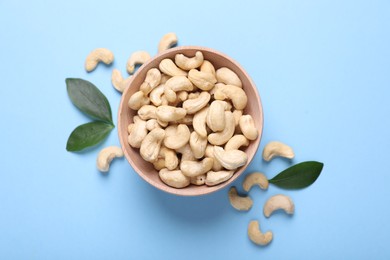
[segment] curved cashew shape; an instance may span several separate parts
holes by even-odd
[[[184,70],[189,70],[197,68],[202,64],[204,60],[202,52],[198,51],[197,50],[194,57],[190,58],[182,54],[176,54],[175,57],[175,62],[178,67]]]
[[[199,136],[196,131],[195,131],[191,133],[189,141],[190,146],[195,157],[195,158],[199,159],[203,157],[208,143],[207,138]]]
[[[216,145],[222,145],[228,142],[232,137],[234,133],[235,129],[235,123],[233,114],[229,111],[224,111],[225,123],[225,127],[221,132],[213,133],[208,136],[208,140],[211,144]]]
[[[262,233],[259,226],[259,222],[254,220],[250,222],[248,226],[248,235],[251,241],[256,244],[264,246],[268,244],[272,241],[273,237],[273,233],[270,231],[265,232],[267,233]]]
[[[254,121],[251,115],[243,115],[239,120],[239,125],[242,132],[245,137],[250,140],[255,140],[258,136],[258,131],[255,126]]]
[[[145,51],[137,51],[132,53],[127,62],[126,69],[127,67],[127,71],[129,74],[133,74],[135,69],[135,65],[141,65],[151,59],[151,57],[149,53]]]
[[[196,159],[193,154],[192,149],[191,149],[189,144],[188,143],[182,147],[175,149],[176,152],[182,155],[181,157],[182,161],[195,161]]]
[[[208,144],[205,151],[205,157],[213,158],[214,160],[212,170],[215,171],[221,171],[223,168],[219,161],[215,159],[214,152],[214,147],[212,145]]]
[[[157,161],[153,162],[153,165],[156,170],[159,171],[164,168],[165,168],[165,159],[162,158],[158,158]]]
[[[150,100],[155,106],[159,106],[162,105],[162,98],[161,100],[163,93],[164,95],[164,90],[165,88],[163,83],[152,90],[149,95]]]
[[[230,188],[228,194],[230,203],[236,210],[243,211],[247,211],[252,208],[253,202],[250,196],[249,195],[245,196],[240,196],[237,191],[235,186],[234,188],[234,186]]]
[[[216,90],[214,94],[214,98],[217,100],[221,100],[230,99],[232,102],[234,107],[237,109],[241,110],[245,108],[247,104],[247,96],[244,90],[240,88],[233,85],[225,85],[224,87],[220,87]]]
[[[172,149],[178,149],[182,147],[188,143],[190,136],[190,131],[186,124],[181,124],[176,126],[175,125],[169,126],[166,129],[166,134],[164,140],[164,145],[169,148]]]
[[[179,120],[185,117],[186,115],[186,110],[182,108],[173,107],[173,106],[162,105],[162,106],[157,107],[156,112],[157,119],[164,122],[170,122]]]
[[[207,137],[206,120],[207,115],[208,113],[209,107],[205,107],[196,113],[193,118],[193,126],[194,130],[198,133],[199,136],[203,137]]]
[[[186,91],[181,91],[177,93],[177,97],[178,101],[181,101],[182,102],[187,100],[188,96],[188,92]]]
[[[197,186],[205,184],[206,176],[205,174],[201,174],[203,175],[199,175],[195,177],[190,178],[190,183],[195,185],[199,185]]]
[[[161,73],[158,69],[154,68],[153,68],[149,70],[148,69],[144,82],[141,84],[140,89],[146,95],[147,95],[155,88],[160,84],[161,78]]]
[[[156,113],[157,107],[156,107],[152,105],[143,105],[137,112],[138,116],[143,120],[155,119],[157,118]]]
[[[275,141],[272,141],[267,144],[264,148],[263,153],[263,158],[265,161],[269,161],[273,159],[273,158],[277,156],[286,158],[293,159],[295,155],[293,149],[289,146],[283,143]]]
[[[211,170],[213,163],[213,158],[209,158],[205,157],[202,161],[187,161],[183,160],[180,164],[180,169],[185,176],[190,177],[194,177],[205,174],[207,172]]]
[[[249,145],[249,141],[244,135],[238,134],[239,135],[234,135],[226,144],[224,149],[226,150],[224,151],[235,150],[236,150],[243,146],[247,146]]]
[[[193,90],[193,86],[191,82],[187,77],[183,76],[175,76],[171,78],[165,83],[165,90],[164,92],[165,96],[169,102],[174,102],[178,99],[177,98],[176,92],[181,91],[191,91]]]
[[[205,184],[208,186],[214,186],[219,184],[228,180],[233,176],[234,172],[235,171],[208,171],[207,174]]]
[[[216,73],[215,69],[212,63],[207,60],[204,60],[200,68],[200,71],[203,72],[210,73],[214,75],[215,77]]]
[[[223,148],[218,146],[214,146],[214,153],[215,159],[219,161],[224,168],[230,170],[234,170],[246,164],[248,159],[247,154],[244,152],[240,150],[236,150],[224,151],[224,149]]]
[[[188,74],[188,79],[197,87],[202,90],[207,91],[211,90],[214,87],[217,80],[213,74],[206,72],[199,71],[195,69],[191,69]]]
[[[160,124],[158,123],[157,119],[153,119],[155,118],[151,119],[150,118],[147,122],[146,120],[146,129],[150,131],[151,131],[156,128],[161,128]]]
[[[99,62],[102,62],[108,65],[112,63],[114,59],[114,57],[113,53],[109,50],[105,48],[97,48],[90,52],[86,59],[85,64],[85,68],[87,72],[90,72],[94,70],[97,66]]]
[[[104,172],[108,172],[109,170],[110,164],[112,160],[116,157],[123,157],[124,154],[123,153],[122,149],[119,147],[114,146],[110,146],[101,150],[98,155],[97,160],[97,167],[99,171]]]
[[[295,207],[293,202],[291,198],[285,195],[280,194],[278,195],[273,196],[267,200],[264,206],[263,211],[264,215],[268,218],[273,212],[277,210],[282,209],[288,214],[293,214],[294,212]]]
[[[258,185],[261,189],[266,190],[268,189],[269,184],[268,180],[264,174],[259,172],[255,172],[246,176],[244,181],[243,184],[243,188],[247,193],[254,185]]]
[[[152,162],[153,162],[157,161],[161,145],[162,142],[165,136],[165,131],[159,128],[155,128],[155,129],[148,133],[142,142],[140,148],[140,153],[142,157],[145,161]]]
[[[231,70],[225,67],[222,67],[216,71],[216,75],[218,82],[223,83],[227,85],[232,85],[242,88],[242,83],[236,73],[235,73]]]
[[[172,187],[177,188],[183,188],[189,185],[190,183],[190,178],[189,178],[182,174],[183,173],[179,170],[169,171],[168,169],[164,168],[159,171],[159,176],[162,181],[166,184]]]
[[[173,170],[177,168],[179,161],[177,155],[175,151],[166,147],[161,147],[159,154],[164,160],[165,162],[165,167],[169,170]]]
[[[127,78],[123,78],[121,73],[118,69],[114,69],[112,72],[111,80],[113,85],[115,89],[122,93],[126,87],[128,87],[131,81],[131,76]]]
[[[142,106],[147,105],[151,102],[150,101],[148,97],[146,97],[142,91],[137,91],[131,96],[128,102],[129,109],[130,108],[134,110],[137,110],[141,108]]]
[[[218,100],[214,100],[211,104],[208,110],[206,121],[207,124],[210,129],[215,132],[221,131],[225,129],[225,104]]]
[[[182,107],[187,110],[187,114],[194,114],[200,110],[207,105],[210,100],[211,96],[208,92],[201,92],[199,96],[197,98],[191,99],[184,101]]]
[[[159,65],[159,70],[160,68],[161,72],[165,74],[173,77],[174,76],[187,76],[187,72],[182,70],[176,66],[176,64],[170,59],[165,59],[161,61]]]
[[[177,36],[175,33],[171,32],[166,34],[161,38],[161,39],[158,45],[158,53],[159,53],[168,49],[172,47],[177,44],[178,40]]]
[[[148,131],[146,127],[146,123],[143,119],[142,121],[138,116],[136,116],[133,118],[134,124],[133,122],[132,127],[128,127],[129,133],[130,131],[128,138],[128,143],[134,148],[140,148],[142,142],[145,138],[148,133]]]

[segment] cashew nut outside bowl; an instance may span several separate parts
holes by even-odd
[[[261,137],[263,122],[263,114],[259,97],[255,85],[240,65],[225,55],[217,51],[202,47],[189,47],[172,48],[162,52],[143,64],[132,77],[130,84],[123,92],[120,107],[118,113],[118,122],[117,127],[119,134],[119,139],[126,158],[136,172],[146,181],[157,188],[173,194],[185,196],[196,196],[211,193],[229,185],[238,178],[252,159],[258,147]],[[247,154],[247,161],[242,167],[238,168],[230,179],[214,186],[201,185],[203,186],[190,185],[179,189],[168,186],[160,179],[158,172],[151,163],[144,161],[139,153],[139,149],[131,147],[127,141],[127,129],[129,124],[133,123],[132,119],[137,114],[137,110],[144,105],[149,104],[158,105],[153,103],[149,98],[139,93],[137,99],[131,104],[136,110],[129,109],[127,103],[131,95],[138,91],[146,76],[147,71],[153,68],[158,68],[161,61],[165,59],[174,60],[176,54],[183,54],[188,58],[194,57],[197,50],[203,53],[204,59],[210,62],[216,70],[225,67],[235,72],[242,82],[242,88],[245,92],[247,97],[246,105],[243,114],[248,114],[252,115],[256,127],[259,131],[259,137],[250,143],[248,147],[243,146],[239,149],[243,151]],[[168,77],[164,71],[159,84],[165,84]],[[186,116],[176,111],[177,121],[185,118]],[[201,136],[208,137],[207,126],[204,124],[206,132],[198,133]],[[170,122],[163,121],[157,118],[160,123],[175,124],[174,120]],[[231,93],[222,93],[230,103],[231,99],[227,95]],[[246,103],[241,103],[236,101],[236,105],[242,106]],[[187,93],[201,91],[199,90],[192,90]],[[193,121],[195,119],[195,115],[203,110],[199,110],[194,115]],[[202,72],[212,73],[210,69]],[[160,99],[164,101],[164,94],[162,94]],[[202,65],[196,69],[202,71]],[[185,145],[191,150],[189,143]],[[199,178],[202,183],[204,178]],[[190,132],[194,131],[196,129],[190,129]],[[179,91],[174,94],[179,95]],[[170,103],[165,104],[170,106]]]

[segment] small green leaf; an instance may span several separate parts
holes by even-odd
[[[90,82],[82,79],[74,78],[66,78],[67,91],[69,96],[74,105],[82,111],[93,118],[112,124],[112,117],[111,108],[109,103],[107,99],[101,91],[94,85]]]
[[[109,133],[114,127],[113,125],[102,122],[96,121],[85,124],[79,126],[73,130],[68,139],[66,149],[68,151],[80,151],[85,148],[96,145],[106,138]]]
[[[273,178],[269,180],[269,182],[281,188],[288,189],[301,189],[309,186],[316,181],[321,172],[323,168],[323,163],[314,161],[306,161],[308,162],[303,162],[295,165],[281,172]]]

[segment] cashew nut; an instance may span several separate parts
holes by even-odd
[[[205,156],[214,159],[212,170],[215,171],[221,171],[223,168],[219,161],[215,159],[214,152],[214,146],[208,144],[205,151]]]
[[[258,185],[261,189],[266,190],[268,189],[269,184],[268,180],[264,174],[259,172],[255,172],[246,176],[244,181],[243,184],[243,188],[247,193],[254,185]]]
[[[204,174],[211,170],[211,169],[213,165],[213,158],[209,158],[205,157],[202,161],[190,161],[182,160],[180,164],[180,169],[184,175],[188,176],[189,177],[193,177]]]
[[[234,107],[237,109],[241,110],[245,108],[247,104],[247,96],[243,89],[240,88],[233,85],[225,85],[224,87],[220,87],[216,90],[214,94],[214,98],[217,100],[221,100],[230,99],[232,102]]]
[[[233,115],[235,119],[235,134],[241,134],[242,132],[239,126],[239,121],[242,115],[243,115],[243,111],[241,110],[237,110],[236,108],[233,112]]]
[[[194,161],[197,159],[194,156],[189,144],[188,143],[182,147],[175,149],[176,152],[182,155],[181,158],[182,161]]]
[[[86,59],[85,64],[85,68],[87,72],[90,72],[94,70],[97,66],[99,62],[102,62],[108,65],[112,63],[114,59],[114,57],[113,53],[109,50],[105,48],[97,48],[90,52]]]
[[[267,233],[262,233],[259,226],[259,222],[254,220],[253,220],[249,223],[248,228],[248,235],[251,241],[256,244],[259,245],[264,246],[268,244],[272,241],[273,237],[273,233],[270,231],[265,232]]]
[[[234,133],[235,127],[235,123],[233,114],[229,111],[224,111],[225,123],[225,128],[220,132],[213,133],[208,136],[208,140],[211,144],[216,145],[222,145],[229,141],[232,137]]]
[[[150,132],[148,133],[142,142],[140,148],[140,153],[142,157],[145,161],[151,162],[155,162],[158,158],[159,153],[161,145],[162,142],[165,136],[165,131],[159,128],[155,128]]]
[[[235,171],[208,171],[207,174],[206,178],[205,183],[207,186],[214,186],[219,184],[228,180],[233,176],[234,172]]]
[[[242,132],[245,137],[250,140],[255,140],[258,136],[258,131],[255,126],[254,121],[251,115],[244,115],[240,117],[239,121],[239,125]]]
[[[207,140],[207,138],[203,137],[202,137],[195,131],[191,133],[189,143],[195,158],[199,159],[203,157],[208,143]]]
[[[188,74],[188,78],[194,85],[200,89],[207,91],[212,89],[217,81],[217,80],[213,74],[211,73],[199,71],[195,69],[191,69]]]
[[[188,94],[188,99],[194,99],[199,97],[200,93],[201,92],[193,92]]]
[[[196,132],[202,137],[207,137],[206,120],[206,118],[208,113],[209,107],[205,107],[196,113],[193,118],[193,127]]]
[[[186,115],[186,116],[178,120],[172,122],[175,124],[185,124],[191,126],[192,126],[193,122],[193,115]]]
[[[156,112],[157,119],[158,119],[161,121],[168,122],[180,120],[186,116],[186,110],[182,108],[179,108],[171,106],[162,105],[162,106],[157,107]]]
[[[111,80],[113,85],[115,89],[122,93],[123,92],[125,88],[129,86],[131,80],[131,76],[126,78],[123,78],[121,73],[118,69],[114,69],[112,72]]]
[[[283,143],[276,141],[272,141],[267,144],[264,148],[263,153],[263,158],[265,161],[269,161],[273,159],[273,158],[277,156],[286,158],[293,159],[295,155],[293,149],[289,146]]]
[[[236,73],[235,73],[231,70],[225,67],[222,67],[216,71],[216,75],[218,82],[223,83],[227,85],[233,85],[242,88],[242,83]]]
[[[190,178],[190,183],[195,185],[199,185],[197,186],[205,184],[206,176],[207,175],[203,174],[201,175],[200,175]]]
[[[240,148],[242,146],[247,146],[249,145],[249,141],[244,135],[238,134],[239,135],[235,135],[226,143],[225,147],[225,151],[232,150],[236,150]]]
[[[169,126],[165,129],[166,133],[164,140],[164,145],[169,148],[172,149],[177,149],[183,146],[188,143],[190,136],[190,131],[186,124],[181,124],[179,125],[175,125]]]
[[[172,187],[177,188],[183,188],[189,185],[190,183],[190,178],[182,174],[183,173],[179,170],[169,171],[168,169],[164,168],[159,171],[159,176],[162,181],[166,184]]]
[[[163,83],[152,90],[149,95],[150,100],[155,106],[159,106],[162,105],[162,101],[161,99],[165,88]]]
[[[157,107],[156,107],[152,105],[144,105],[139,109],[137,113],[139,117],[143,120],[156,119],[156,113]]]
[[[215,132],[222,131],[225,127],[225,104],[218,100],[214,100],[211,104],[208,110],[206,121],[207,124],[210,129]]]
[[[114,146],[110,146],[101,150],[98,155],[97,160],[97,167],[99,171],[104,172],[108,172],[109,170],[110,164],[112,160],[116,157],[123,157],[124,154],[123,153],[122,149],[119,147]]]
[[[166,147],[161,147],[159,154],[165,161],[165,167],[169,169],[167,170],[173,170],[177,168],[179,161],[177,155],[175,151],[170,149]]]
[[[230,203],[236,210],[243,211],[247,211],[252,208],[253,202],[250,196],[249,195],[245,196],[240,196],[237,191],[236,188],[237,187],[232,186],[229,190],[228,194]]]
[[[182,54],[176,54],[175,57],[175,62],[178,67],[184,70],[186,70],[188,71],[192,69],[198,68],[202,64],[204,59],[203,56],[202,52],[198,51],[195,54],[195,56],[190,58]]]
[[[188,96],[188,92],[186,91],[181,91],[177,93],[177,98],[179,101],[183,101],[182,102],[187,100]]]
[[[159,53],[168,49],[172,47],[177,44],[178,39],[175,33],[171,32],[164,35],[161,39],[158,46],[158,53]]]
[[[133,74],[135,69],[135,65],[141,65],[151,59],[151,57],[149,53],[145,51],[137,51],[133,53],[132,53],[127,62],[127,63],[126,67],[129,74]]]
[[[268,218],[273,212],[277,210],[282,209],[288,214],[293,214],[294,212],[295,207],[293,202],[291,198],[285,195],[280,194],[271,197],[267,200],[264,206],[263,211],[264,215]]]
[[[200,68],[200,71],[203,72],[210,73],[214,75],[215,77],[216,73],[215,69],[212,63],[207,60],[204,60]]]
[[[149,70],[148,69],[144,82],[141,84],[140,89],[140,90],[144,92],[145,95],[147,95],[155,88],[160,84],[161,78],[161,73],[158,69],[154,68],[153,68]]]
[[[131,130],[128,137],[128,142],[130,145],[131,146],[135,148],[140,148],[142,142],[148,133],[146,126],[146,122],[143,120],[142,120],[137,116],[136,115],[133,119],[134,122],[132,127],[129,129],[130,127],[127,129],[130,130]]]
[[[140,108],[144,105],[148,105],[150,102],[149,98],[145,96],[143,92],[141,91],[137,91],[131,96],[128,102],[128,106],[132,109],[134,110],[138,110]]]
[[[162,158],[158,158],[157,161],[153,162],[153,165],[156,170],[159,171],[164,168],[165,168],[165,159]]]
[[[240,150],[234,150],[224,151],[224,149],[223,148],[218,146],[214,146],[214,153],[215,159],[219,161],[224,168],[230,170],[234,170],[246,164],[248,159],[248,157],[246,153]]]
[[[193,90],[193,86],[191,82],[187,77],[183,76],[175,76],[171,78],[165,83],[165,89],[164,93],[166,97],[169,102],[175,102],[177,98],[176,93],[176,92],[181,91],[191,91]]]
[[[194,114],[200,110],[207,105],[211,97],[209,93],[207,92],[201,92],[199,96],[197,98],[191,99],[184,101],[182,107],[187,110],[187,114]]]
[[[165,59],[161,61],[159,65],[159,70],[160,68],[161,72],[165,74],[173,77],[174,76],[187,76],[187,72],[182,70],[176,66],[176,64],[170,59]]]
[[[151,119],[150,118],[147,122],[146,120],[146,129],[150,131],[156,128],[161,128],[160,124],[158,123],[157,119],[153,119],[155,118]]]

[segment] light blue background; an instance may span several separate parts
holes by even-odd
[[[390,218],[389,126],[390,120],[390,1],[358,1],[323,0],[271,1],[101,1],[2,1],[0,5],[0,98],[1,123],[0,166],[0,259],[303,259],[390,259]],[[170,31],[176,32],[181,45],[199,45],[214,48],[228,54],[242,64],[256,83],[262,99],[265,117],[264,132],[259,151],[247,172],[261,170],[270,178],[291,164],[279,158],[267,164],[261,160],[261,150],[268,141],[279,140],[291,145],[297,153],[293,163],[308,160],[317,160],[325,163],[324,170],[315,184],[305,190],[287,191],[271,186],[267,192],[255,188],[250,193],[255,202],[252,210],[246,213],[234,211],[228,202],[226,189],[208,196],[193,198],[176,197],[156,190],[136,175],[125,159],[114,160],[110,173],[105,176],[96,171],[95,160],[98,151],[106,145],[119,145],[116,128],[103,144],[85,153],[79,154],[66,152],[65,145],[70,132],[78,125],[90,121],[70,103],[66,92],[65,77],[81,77],[95,83],[110,100],[115,118],[121,95],[110,85],[111,69],[118,68],[125,74],[125,64],[131,52],[142,49],[155,54],[160,37]],[[281,213],[267,219],[262,215],[262,205],[269,196],[282,192],[292,197],[296,205],[296,213],[291,217]],[[95,47],[107,47],[115,53],[115,62],[109,67],[100,65],[93,73],[87,74],[83,67],[86,55]],[[257,247],[247,239],[247,224],[252,219],[259,219],[263,230],[273,230],[275,240],[267,247]],[[234,183],[240,187],[243,178]]]

